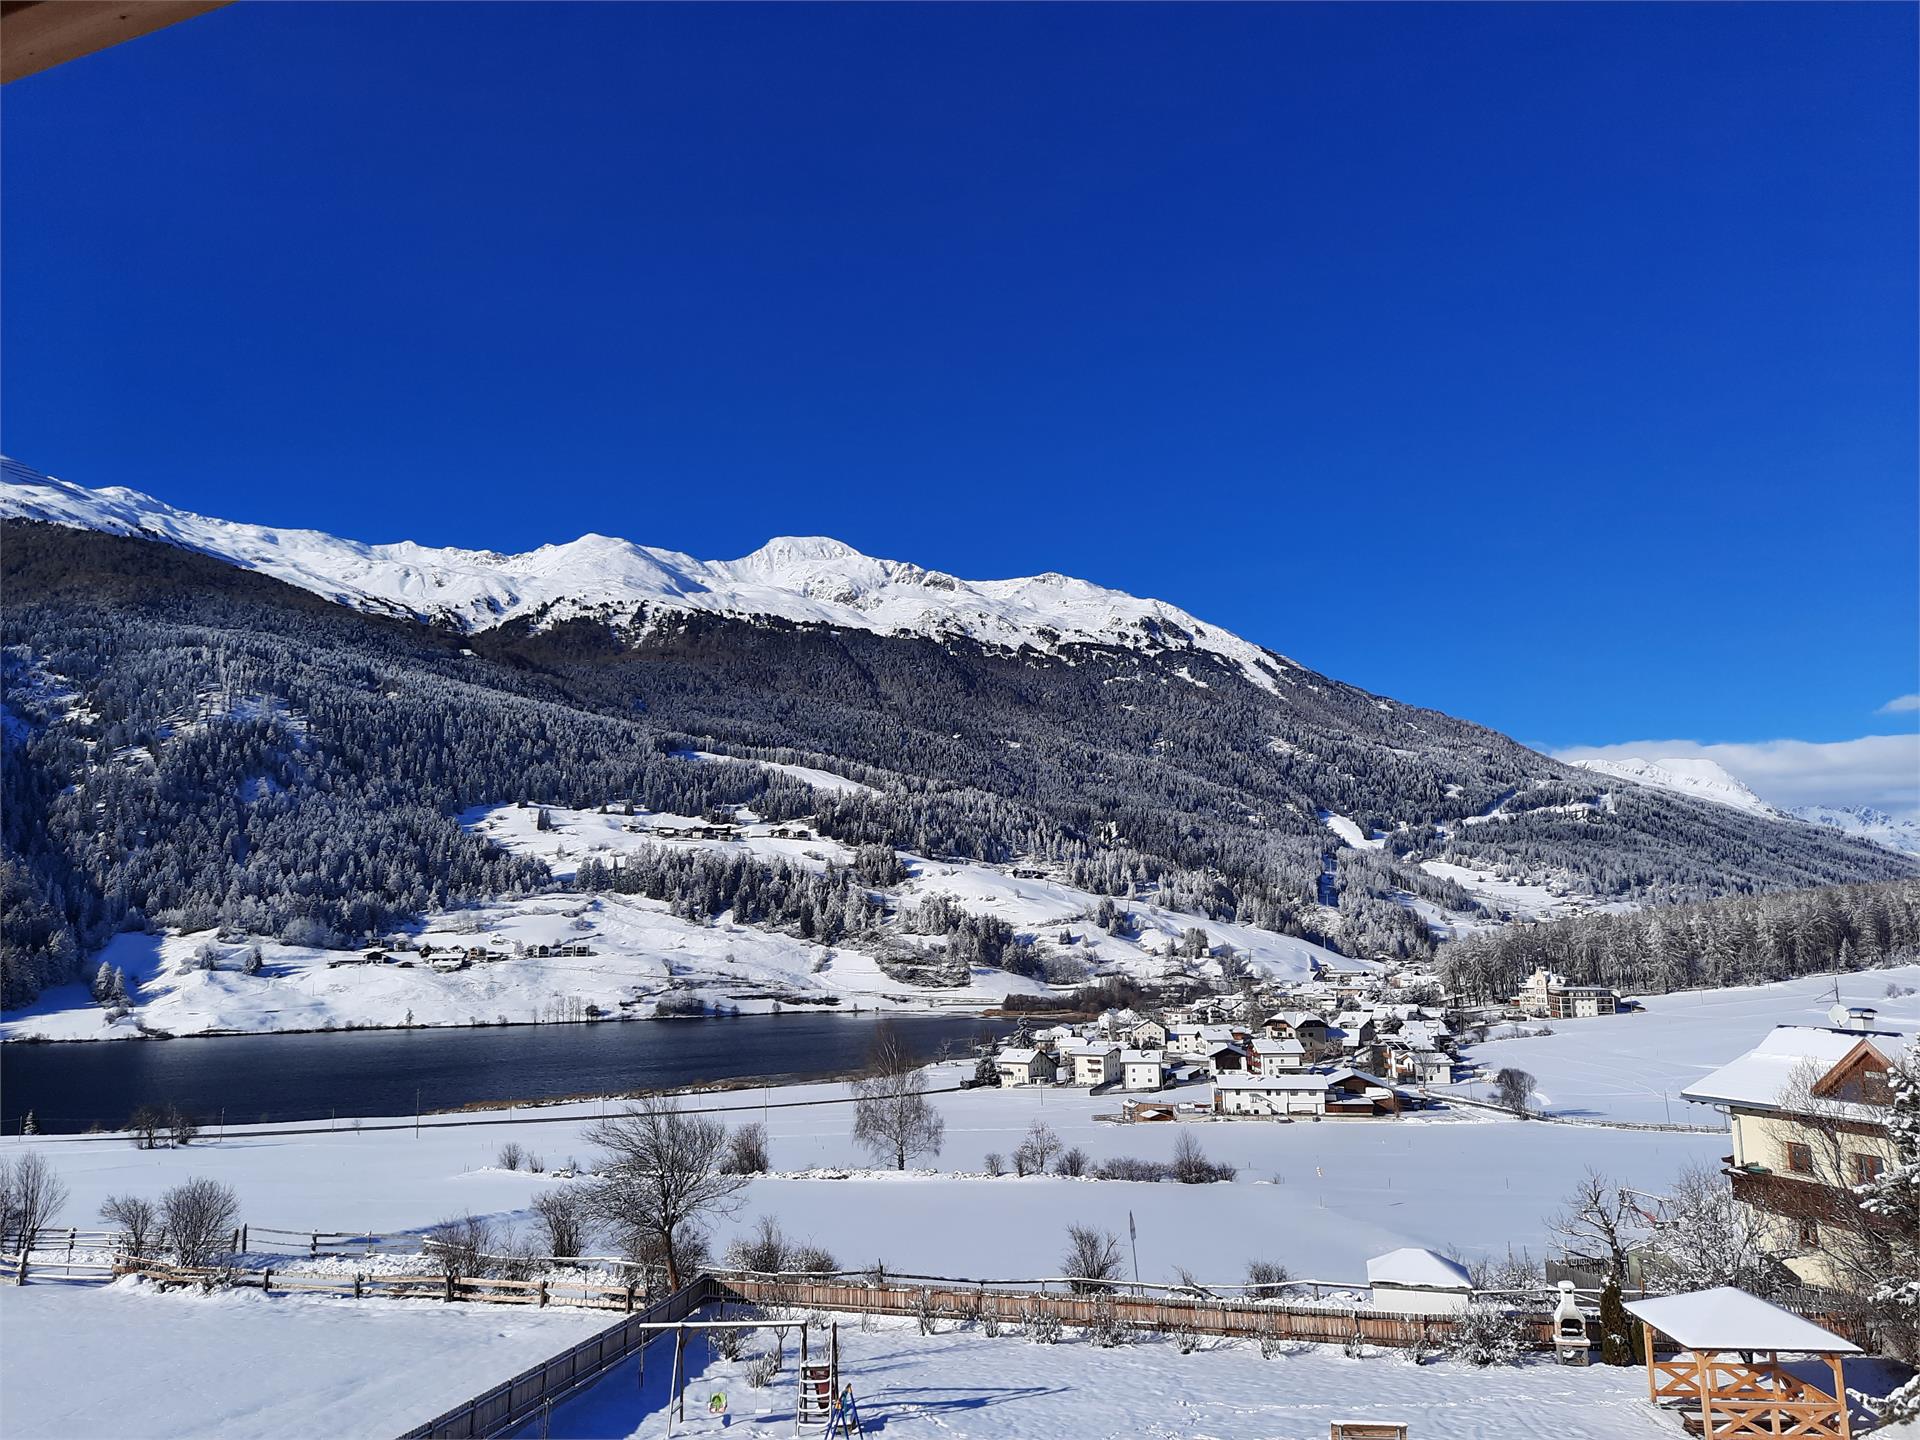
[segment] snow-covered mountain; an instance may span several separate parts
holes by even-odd
[[[965,636],[989,645],[1050,651],[1078,644],[1120,646],[1151,652],[1194,650],[1219,655],[1262,689],[1275,692],[1293,663],[1174,607],[1054,573],[1006,580],[967,581],[906,562],[874,558],[825,537],[778,537],[740,559],[712,561],[597,534],[517,554],[425,546],[409,541],[373,545],[310,530],[279,529],[200,516],[126,487],[87,489],[7,460],[0,481],[0,515],[164,542],[210,555],[366,611],[407,616],[475,632],[521,617],[541,626],[587,614],[619,624],[644,623],[664,612],[702,611],[940,638]]]
[[[1797,819],[1872,841],[1887,848],[1913,855],[1920,855],[1920,822],[1913,819],[1898,819],[1883,811],[1867,806],[1839,806],[1811,805],[1792,808],[1788,813]]]
[[[1712,760],[1698,757],[1672,757],[1658,758],[1625,757],[1612,759],[1590,759],[1576,762],[1583,768],[1616,778],[1776,819],[1785,813],[1761,799],[1752,790]]]
[[[1708,801],[1769,818],[1788,819],[1825,827],[1908,855],[1920,855],[1920,821],[1897,818],[1868,806],[1808,805],[1784,809],[1771,805],[1714,761],[1699,757],[1668,757],[1656,759],[1623,757],[1577,761],[1582,768],[1666,791]]]

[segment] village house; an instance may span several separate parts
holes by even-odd
[[[1397,1081],[1420,1085],[1443,1085],[1452,1082],[1453,1058],[1438,1050],[1389,1044],[1387,1057],[1389,1074]]]
[[[1245,1075],[1248,1070],[1248,1058],[1246,1050],[1237,1043],[1218,1043],[1209,1046],[1202,1057],[1210,1074],[1216,1079],[1224,1075]]]
[[[1347,1068],[1326,1074],[1315,1073],[1266,1076],[1224,1076],[1214,1086],[1214,1113],[1226,1116],[1341,1116],[1363,1118],[1398,1115],[1405,1104],[1397,1091],[1385,1081]]]
[[[1298,1039],[1254,1039],[1248,1047],[1248,1070],[1252,1075],[1297,1072],[1307,1068],[1308,1062],[1305,1046]]]
[[[1009,1087],[1054,1084],[1057,1077],[1058,1069],[1054,1056],[1046,1050],[1034,1048],[1014,1048],[998,1051],[993,1062],[1002,1086]]]
[[[1910,1040],[1899,1033],[1871,1030],[1874,1011],[1836,1007],[1836,1027],[1777,1026],[1754,1049],[1681,1092],[1684,1099],[1716,1106],[1729,1116],[1733,1152],[1725,1161],[1734,1200],[1759,1220],[1763,1245],[1808,1285],[1847,1289],[1855,1280],[1845,1255],[1875,1223],[1859,1209],[1852,1188],[1875,1179],[1898,1160],[1887,1130],[1890,1065]]]
[[[1537,966],[1512,1001],[1515,1006],[1530,1016],[1555,1019],[1586,1018],[1617,1013],[1620,998],[1611,987],[1592,985],[1568,985],[1564,976]]]
[[[1156,1049],[1128,1049],[1121,1052],[1122,1086],[1130,1092],[1157,1091],[1165,1087],[1166,1069],[1164,1053]]]
[[[1105,1041],[1081,1040],[1064,1043],[1060,1046],[1060,1060],[1069,1070],[1069,1083],[1097,1088],[1121,1079],[1121,1046]]]
[[[1327,1021],[1319,1015],[1303,1010],[1289,1010],[1269,1016],[1261,1028],[1266,1038],[1274,1040],[1297,1040],[1304,1046],[1324,1046],[1327,1042],[1329,1027]]]
[[[1166,1048],[1169,1038],[1169,1027],[1159,1020],[1149,1017],[1138,1019],[1127,1033],[1127,1038],[1133,1045],[1143,1049],[1162,1050]]]

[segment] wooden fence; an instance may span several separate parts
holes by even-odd
[[[443,1274],[334,1276],[214,1267],[182,1267],[155,1260],[134,1258],[110,1267],[113,1275],[135,1274],[164,1285],[262,1289],[264,1293],[316,1292],[354,1298],[378,1297],[546,1306],[552,1304],[632,1313],[643,1297],[634,1285],[587,1281],[518,1280],[483,1277],[456,1277]]]
[[[843,1279],[822,1281],[722,1273],[717,1283],[734,1297],[748,1303],[885,1315],[918,1315],[924,1307],[943,1318],[974,1319],[991,1310],[1001,1321],[1015,1322],[1036,1313],[1054,1316],[1064,1324],[1082,1326],[1113,1322],[1133,1328],[1158,1331],[1189,1330],[1202,1334],[1338,1344],[1355,1340],[1378,1346],[1415,1348],[1439,1345],[1456,1325],[1453,1314],[1399,1314],[1346,1305],[1210,1300],[1176,1296],[1150,1297],[1122,1294],[1064,1294],[980,1286],[871,1284]],[[1554,1333],[1550,1315],[1522,1314],[1523,1344],[1550,1350]]]
[[[666,1326],[685,1320],[704,1306],[726,1296],[710,1277],[703,1274],[690,1284],[628,1318],[405,1433],[400,1440],[467,1440],[500,1435],[535,1417],[547,1407],[592,1382],[628,1356],[640,1350]]]

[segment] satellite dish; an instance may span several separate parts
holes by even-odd
[[[1843,1003],[1837,1003],[1827,1010],[1828,1019],[1837,1027],[1846,1028],[1851,1017],[1851,1008]]]

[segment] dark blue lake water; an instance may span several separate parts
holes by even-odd
[[[211,1123],[224,1111],[225,1123],[412,1114],[417,1101],[425,1109],[665,1088],[729,1080],[847,1073],[861,1066],[879,1018],[872,1015],[783,1014],[719,1020],[380,1031],[0,1046],[0,1125],[15,1134],[28,1111],[43,1132],[119,1126],[139,1104],[174,1105]],[[1010,1026],[980,1019],[938,1016],[894,1018],[914,1054],[931,1059],[945,1046],[962,1055],[976,1037],[1005,1034]]]

